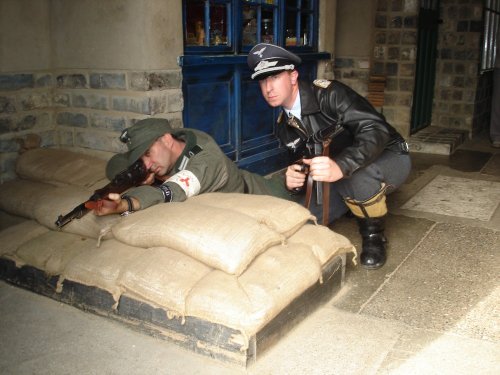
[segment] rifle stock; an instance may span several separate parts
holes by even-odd
[[[146,179],[148,171],[141,159],[140,159],[126,169],[115,176],[110,183],[99,189],[95,190],[89,199],[75,207],[74,209],[65,215],[59,215],[55,223],[58,228],[61,228],[73,220],[81,218],[94,208],[98,207],[102,200],[106,198],[110,193],[116,193],[120,194],[130,188],[138,185]]]

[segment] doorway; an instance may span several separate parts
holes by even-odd
[[[434,94],[434,88],[436,72],[437,45],[438,35],[438,26],[440,22],[439,15],[439,0],[426,0],[421,2],[421,7],[419,12],[417,50],[417,54],[415,84],[413,96],[412,115],[411,122],[410,133],[413,134],[431,124]]]

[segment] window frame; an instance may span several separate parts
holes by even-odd
[[[500,0],[486,0],[484,10],[484,24],[481,49],[480,74],[494,69],[495,63],[496,55],[500,53],[497,49],[498,42],[497,39],[499,34],[500,22]]]

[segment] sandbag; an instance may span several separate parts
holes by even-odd
[[[354,255],[353,261],[355,264],[356,254],[356,249],[347,238],[342,235],[337,233],[322,225],[317,225],[307,224],[302,227],[293,235],[288,239],[288,243],[301,243],[310,247],[322,266],[335,256],[348,253],[353,253]]]
[[[120,276],[123,269],[137,257],[143,256],[145,249],[138,248],[126,245],[115,240],[111,239],[103,242],[101,248],[95,248],[82,252],[69,261],[61,276],[58,287],[60,291],[66,279],[90,286],[94,286],[109,292],[117,303],[122,292],[118,282]]]
[[[136,258],[124,268],[119,284],[126,294],[156,306],[163,307],[176,316],[185,316],[185,299],[194,285],[211,272],[211,268],[180,252],[165,247],[148,248],[142,256]]]
[[[0,255],[13,255],[18,248],[23,244],[34,238],[36,238],[43,234],[48,232],[49,230],[33,220],[29,220],[9,227],[1,231],[0,232]]]
[[[40,198],[42,194],[48,191],[52,191],[57,186],[48,183],[42,182],[23,180],[17,179],[19,180],[13,180],[0,184],[0,208],[6,212],[15,215],[31,219],[35,219],[34,211],[36,207],[40,202]]]
[[[222,209],[199,204],[188,199],[183,203],[175,202],[156,205],[137,212],[124,218],[111,229],[115,238],[130,245],[146,248],[153,247],[168,247],[188,255],[209,266],[231,274],[240,275],[255,257],[271,246],[281,243],[283,238],[280,234],[250,217],[235,211]]]
[[[36,181],[44,181],[56,184],[66,184],[84,187],[94,186],[99,182],[107,181],[105,174],[106,161],[97,157],[85,154],[72,152],[64,149],[40,148],[36,148],[28,151],[20,155],[16,164],[16,172],[21,178]]]
[[[89,198],[88,192],[78,187],[70,186],[64,187],[57,187],[51,190],[47,190],[40,194],[39,202],[34,211],[34,215],[37,221],[51,229],[57,229],[55,222],[60,214],[66,214],[85,201]],[[118,215],[96,216],[93,212],[89,212],[80,219],[75,219],[61,228],[62,231],[92,238],[100,238],[103,233],[107,233],[103,238],[107,239],[112,238],[110,228],[122,218]]]
[[[14,180],[0,185],[0,208],[9,213],[20,216],[36,220],[41,224],[50,229],[57,230],[55,223],[59,215],[68,213],[78,205],[84,202],[90,197],[91,193],[87,190],[83,188],[69,185],[65,186],[55,186],[48,183],[23,180]],[[80,219],[76,219],[63,227],[62,231],[97,239],[101,237],[102,233],[108,233],[102,238],[111,238],[111,226],[120,219],[120,215],[112,215],[100,217],[95,216],[91,211]]]
[[[254,261],[242,275],[238,277],[220,272],[212,272],[193,288],[186,301],[186,314],[203,318],[209,321],[226,325],[235,329],[240,329],[249,335],[254,334],[281,311],[286,306],[306,289],[316,283],[322,275],[319,263],[309,247],[301,244],[290,244],[286,245],[275,246],[259,256]]]
[[[297,203],[276,197],[265,195],[257,195],[233,193],[206,193],[190,198],[192,201],[213,207],[229,210],[233,210],[249,216],[262,223],[268,226],[275,231],[288,237],[294,233],[309,220],[314,221],[316,220],[309,210]]]
[[[77,235],[53,231],[49,231],[21,245],[18,249],[15,254],[16,265],[19,267],[25,265],[29,265],[46,272],[49,275],[60,275],[63,271],[70,260],[82,252],[91,250],[96,247],[96,241]]]

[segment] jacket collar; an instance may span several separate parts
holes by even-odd
[[[307,115],[314,113],[320,112],[320,108],[317,100],[316,95],[312,85],[304,81],[299,80],[299,92],[301,103],[301,108],[302,116]]]

